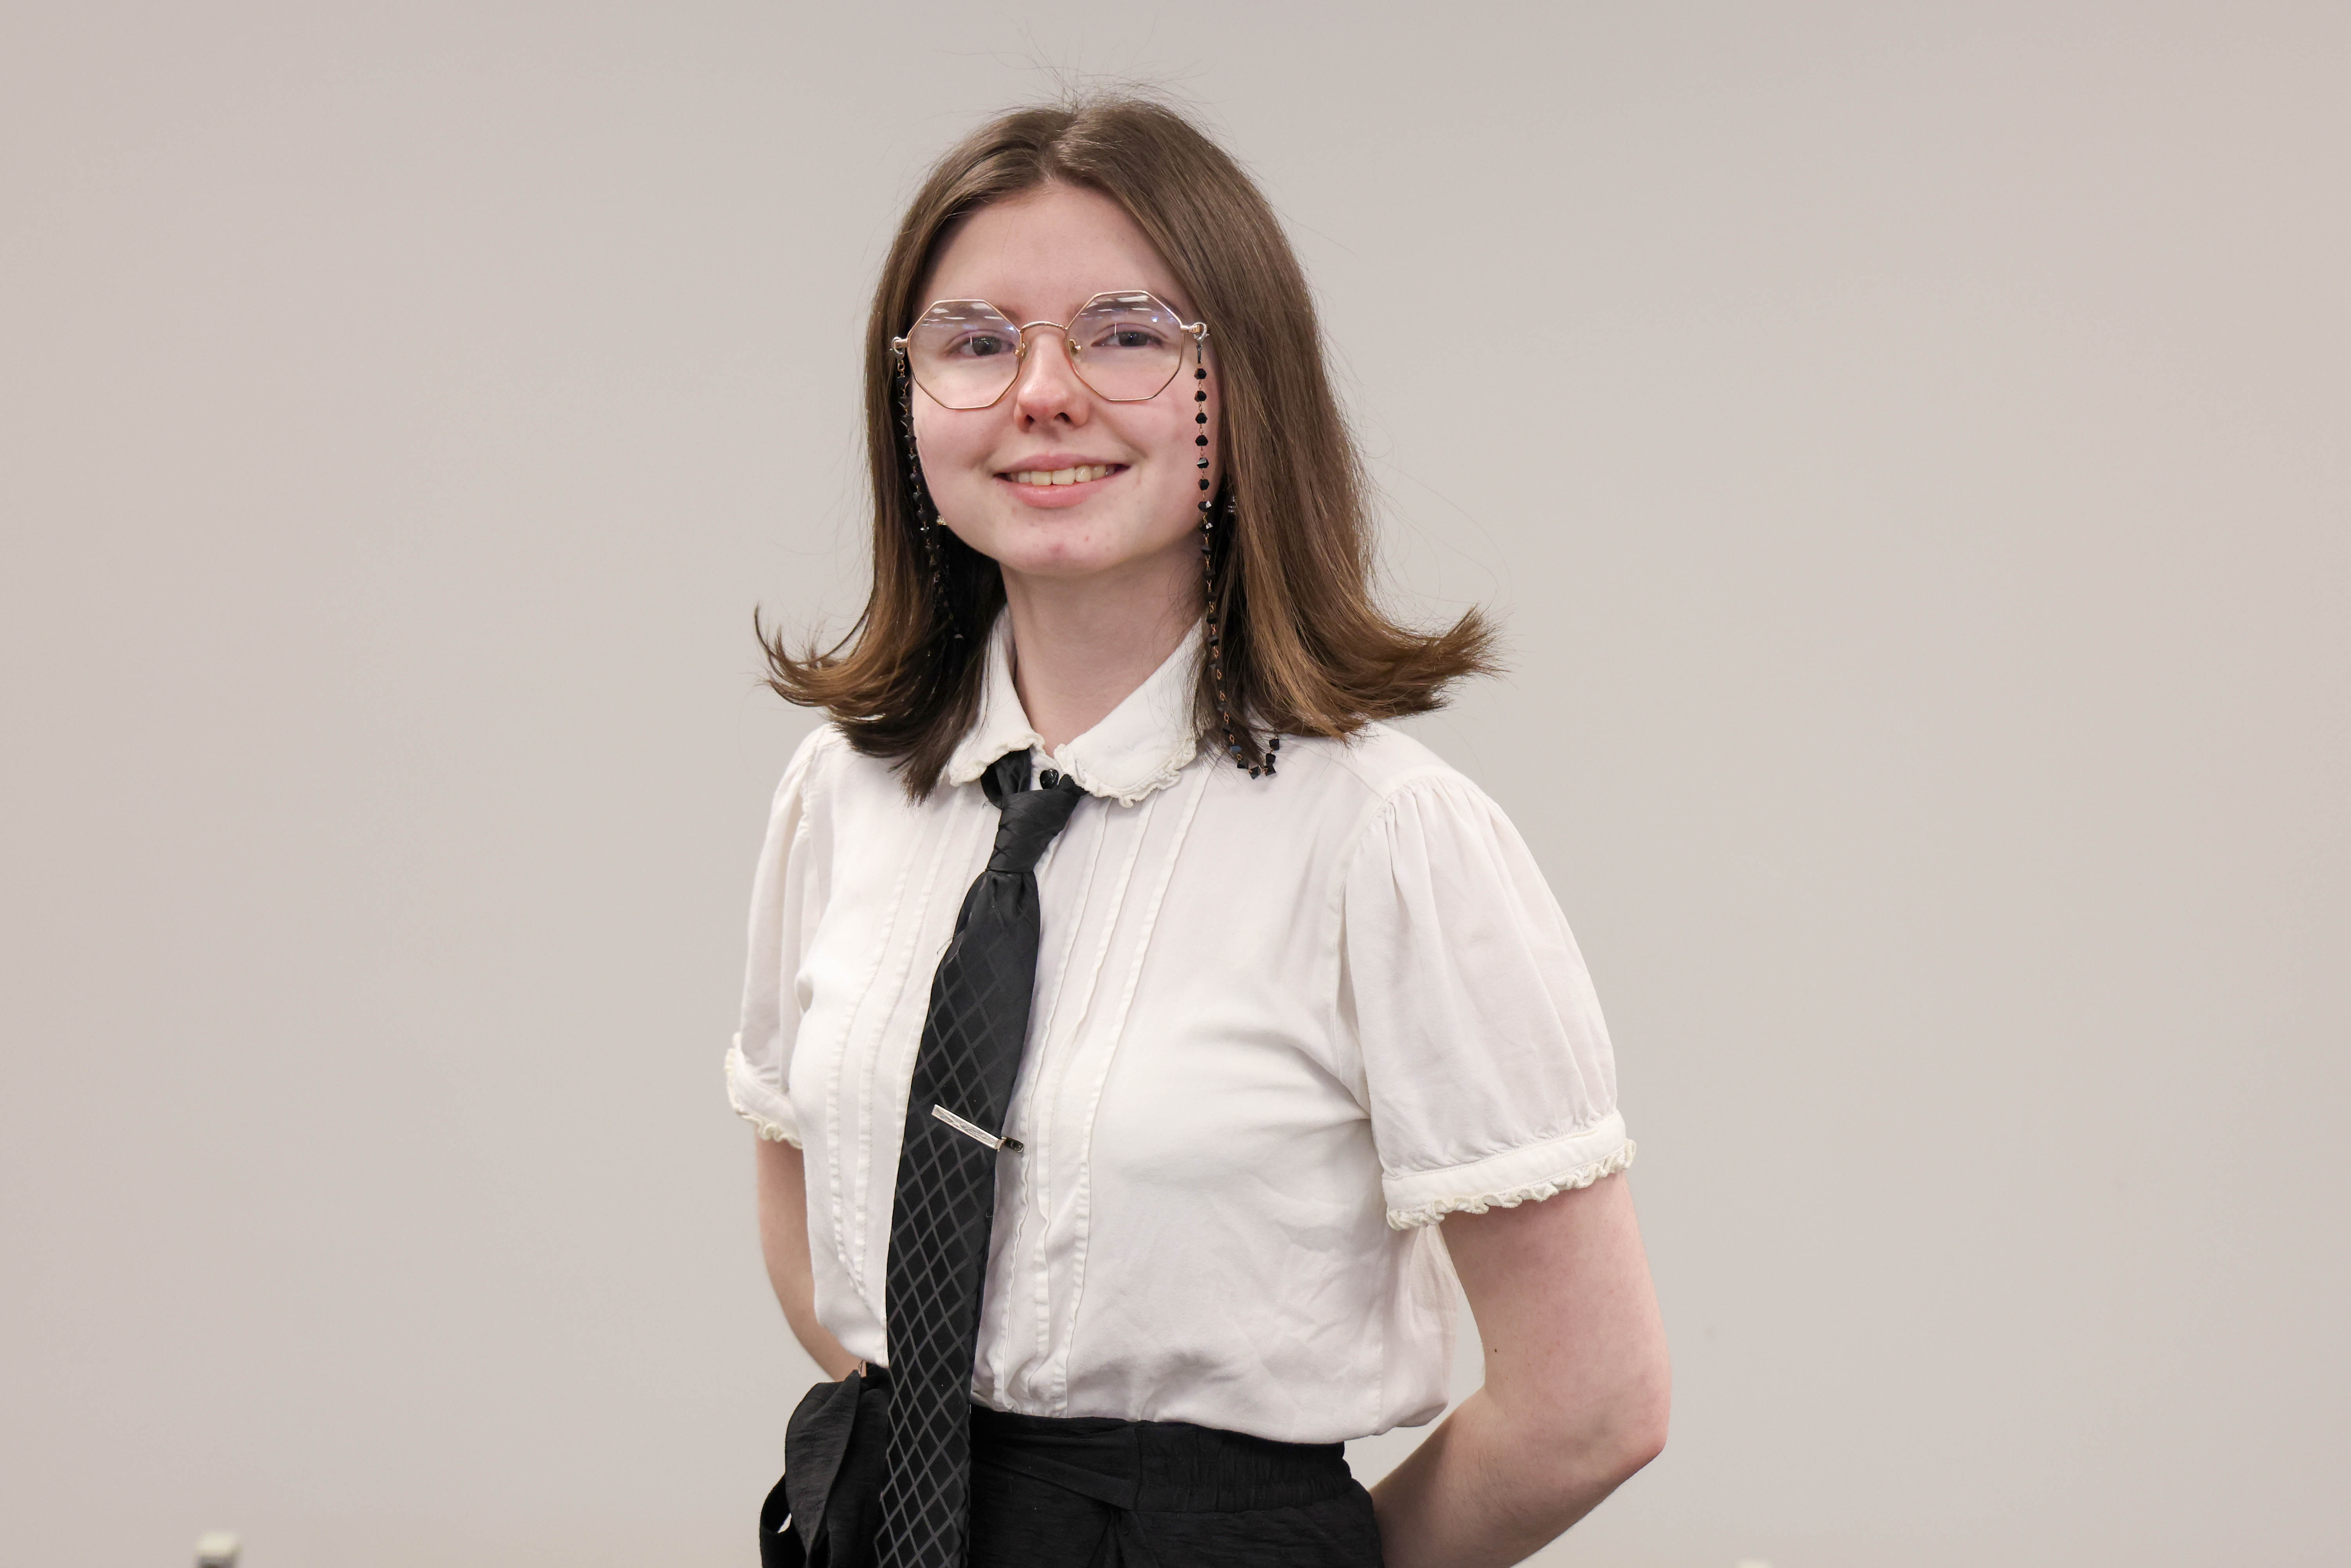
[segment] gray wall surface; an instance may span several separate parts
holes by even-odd
[[[1635,1568],[2304,1564],[2351,1562],[2344,1115],[2351,1068],[2351,11],[2336,5],[789,5],[733,3],[0,4],[0,1533],[12,1563],[183,1564],[201,1529],[241,1530],[249,1568],[742,1563],[789,1406],[812,1376],[765,1290],[750,1226],[750,1145],[720,1085],[764,802],[807,717],[758,689],[749,612],[844,621],[859,597],[858,325],[889,230],[925,162],[983,114],[1081,73],[1167,82],[1259,172],[1305,256],[1382,497],[1397,603],[1420,617],[1481,601],[1507,622],[1514,669],[1418,729],[1512,811],[1579,931],[1616,1035],[1640,1206],[1677,1359],[1674,1438],[1663,1458],[1541,1562]],[[1359,1446],[1371,1473],[1410,1432]]]

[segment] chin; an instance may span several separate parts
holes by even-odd
[[[996,560],[1005,571],[1042,579],[1076,580],[1116,571],[1157,555],[1167,548],[1166,542],[1135,539],[1129,528],[1106,519],[1086,517],[1081,511],[1007,518],[977,538],[957,532],[974,549]]]
[[[1078,548],[1029,548],[1012,549],[993,556],[1004,570],[1027,577],[1059,580],[1080,580],[1110,571],[1135,559],[1129,554],[1088,549],[1081,545]]]

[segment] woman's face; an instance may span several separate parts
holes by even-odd
[[[1015,384],[992,407],[948,410],[917,388],[913,394],[914,426],[925,479],[943,523],[968,546],[998,561],[1008,575],[1070,580],[1166,578],[1198,573],[1196,413],[1205,407],[1216,432],[1216,382],[1195,380],[1191,354],[1168,387],[1143,402],[1112,402],[1096,396],[1074,373],[1064,336],[1043,327],[1024,334],[1029,347]],[[1113,201],[1091,190],[1054,183],[987,206],[967,219],[942,253],[919,294],[920,301],[984,298],[1016,322],[1066,322],[1091,296],[1114,290],[1146,288],[1192,321],[1195,310],[1141,229]],[[1026,481],[1057,470],[1107,468],[1106,476],[1061,486]],[[1202,387],[1210,393],[1204,406],[1190,394]]]

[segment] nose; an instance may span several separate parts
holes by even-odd
[[[1051,322],[1030,322],[1021,327],[1023,348],[1013,395],[1015,418],[1024,428],[1057,422],[1073,426],[1084,423],[1089,416],[1090,393],[1077,376],[1064,326]]]

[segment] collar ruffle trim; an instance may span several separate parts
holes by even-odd
[[[1197,626],[1150,676],[1092,728],[1049,754],[1052,764],[1091,794],[1130,807],[1174,783],[1198,755],[1199,739],[1193,717],[1193,695],[1203,637]],[[1000,612],[989,635],[980,714],[943,769],[943,780],[955,786],[973,782],[999,757],[1015,750],[1042,747],[1042,740],[1026,718],[1012,675],[1009,614]]]

